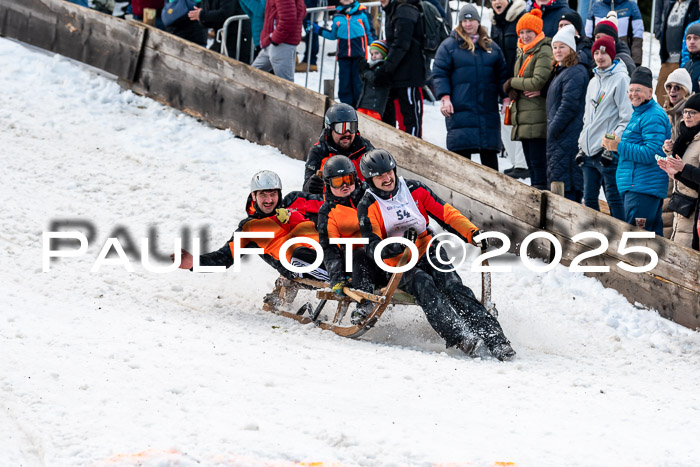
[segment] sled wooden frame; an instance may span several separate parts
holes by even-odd
[[[316,320],[306,315],[307,306],[302,307],[297,313],[283,310],[271,310],[272,313],[292,319],[302,324],[314,323],[323,330],[329,330],[342,337],[356,338],[361,336],[374,326],[390,304],[415,304],[415,302],[408,299],[394,300],[394,295],[403,276],[402,272],[393,273],[387,285],[381,289],[382,295],[372,294],[362,291],[345,287],[343,291],[347,297],[341,297],[329,290],[317,290],[317,297],[323,301],[322,306],[329,300],[338,302],[336,313],[331,321]],[[362,299],[371,301],[375,304],[368,316],[360,324],[344,326],[340,324],[351,303],[359,303]],[[310,279],[300,278],[293,281],[309,288],[322,289],[330,289],[330,283]],[[398,263],[398,268],[408,262],[409,250],[405,249]]]

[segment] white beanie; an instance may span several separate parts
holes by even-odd
[[[552,39],[552,45],[556,42],[560,42],[568,46],[572,51],[576,52],[577,48],[575,38],[575,28],[573,25],[569,24],[560,29],[554,36]]]
[[[618,16],[616,11],[615,10],[611,10],[606,16],[605,20],[612,22],[617,28],[618,26]]]
[[[685,88],[686,91],[689,95],[692,91],[692,80],[690,75],[688,71],[684,68],[678,68],[669,74],[664,86],[668,85],[670,83],[676,83],[680,85]]]

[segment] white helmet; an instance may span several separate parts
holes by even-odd
[[[281,180],[275,172],[267,170],[264,170],[259,172],[254,175],[251,181],[251,193],[262,190],[282,190],[282,185]]]

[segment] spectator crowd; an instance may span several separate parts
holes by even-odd
[[[246,14],[252,20],[230,23],[225,40],[228,52],[239,50],[238,60],[293,82],[295,71],[317,71],[318,36],[337,41],[339,101],[417,137],[422,137],[424,95],[435,96],[445,119],[447,149],[467,158],[477,153],[483,165],[498,171],[499,154],[505,151],[513,166],[504,173],[518,179],[529,179],[532,186],[542,190],[550,189],[553,182],[563,182],[565,197],[599,211],[599,194],[602,187],[612,216],[698,250],[698,192],[700,156],[700,34],[700,2],[696,0],[656,0],[653,31],[660,44],[660,65],[656,86],[651,69],[641,66],[644,24],[636,1],[593,0],[585,20],[563,0],[491,0],[492,22],[490,29],[482,25],[483,8],[465,2],[454,18],[439,0],[379,0],[384,18],[383,32],[368,9],[356,0],[338,0],[331,20],[320,24],[306,8],[316,6],[319,0],[131,0],[125,10],[139,21],[145,8],[157,9],[157,26],[186,39],[221,52],[221,37],[209,38],[208,31],[221,29],[228,17]],[[446,30],[435,51],[430,45],[440,27]],[[301,63],[297,58],[297,49],[306,33],[305,50]],[[109,2],[92,0],[94,8]],[[86,6],[87,0],[68,0]],[[446,33],[455,18],[455,28]]]

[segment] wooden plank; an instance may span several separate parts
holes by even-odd
[[[160,49],[153,46],[151,37],[156,36],[164,44],[162,34],[149,32],[141,61],[138,80],[129,87],[134,91],[157,99],[221,128],[229,128],[238,136],[257,143],[275,146],[288,156],[304,160],[323,125],[323,111],[318,115],[306,112],[295,107],[293,99],[286,99],[286,94],[279,94],[280,100],[260,91],[250,83],[248,88],[241,83],[245,77],[233,72],[251,68],[218,55],[215,61],[218,65],[210,68],[192,65],[184,59],[185,53],[176,55],[161,53]],[[325,97],[319,96],[308,101],[306,107],[310,109],[325,109]],[[271,75],[254,70],[259,75],[256,83],[272,79],[290,84]],[[210,59],[213,52],[197,47],[197,51]],[[186,76],[186,79],[172,80],[163,77]],[[183,46],[183,50],[192,48],[178,40],[173,41]]]
[[[123,79],[132,79],[136,71],[139,55],[146,28],[138,23],[115,20],[113,17],[61,0],[0,0],[0,9],[4,11],[0,34],[17,39],[23,42],[42,48],[96,67]]]
[[[244,89],[253,89],[264,96],[284,102],[290,107],[290,111],[285,114],[285,118],[292,120],[298,110],[322,117],[326,113],[327,97],[273,75],[251,67],[235,60],[204,48],[155,28],[150,28],[145,46],[150,52],[149,57],[157,57],[171,64],[178,60],[182,65],[174,66],[172,70],[185,75],[167,75],[163,76],[184,76],[188,78],[203,74],[215,80],[225,80],[228,85]],[[265,115],[252,108],[252,112],[244,118]],[[178,83],[189,91],[193,86],[186,82]],[[322,126],[313,129],[317,139]]]
[[[564,261],[569,261],[582,250],[570,241],[575,235],[589,231],[602,233],[609,241],[607,254],[619,261],[624,261],[632,265],[639,266],[647,263],[649,259],[647,255],[623,255],[618,252],[623,232],[644,232],[641,229],[563,198],[559,198],[549,203],[546,212],[547,228],[560,236],[564,249]],[[659,255],[659,262],[652,272],[687,289],[700,293],[700,253],[683,247],[662,237],[651,239],[635,239],[630,245],[649,247]],[[584,245],[595,248],[600,244],[596,239],[581,240]],[[635,277],[631,275],[630,280],[634,281]]]
[[[426,179],[469,197],[477,198],[484,204],[533,226],[540,226],[540,214],[541,192],[502,174],[417,138],[397,130],[377,120],[360,114],[359,128],[364,136],[370,139],[375,147],[387,149],[396,159],[399,166],[413,173],[419,173]]]

